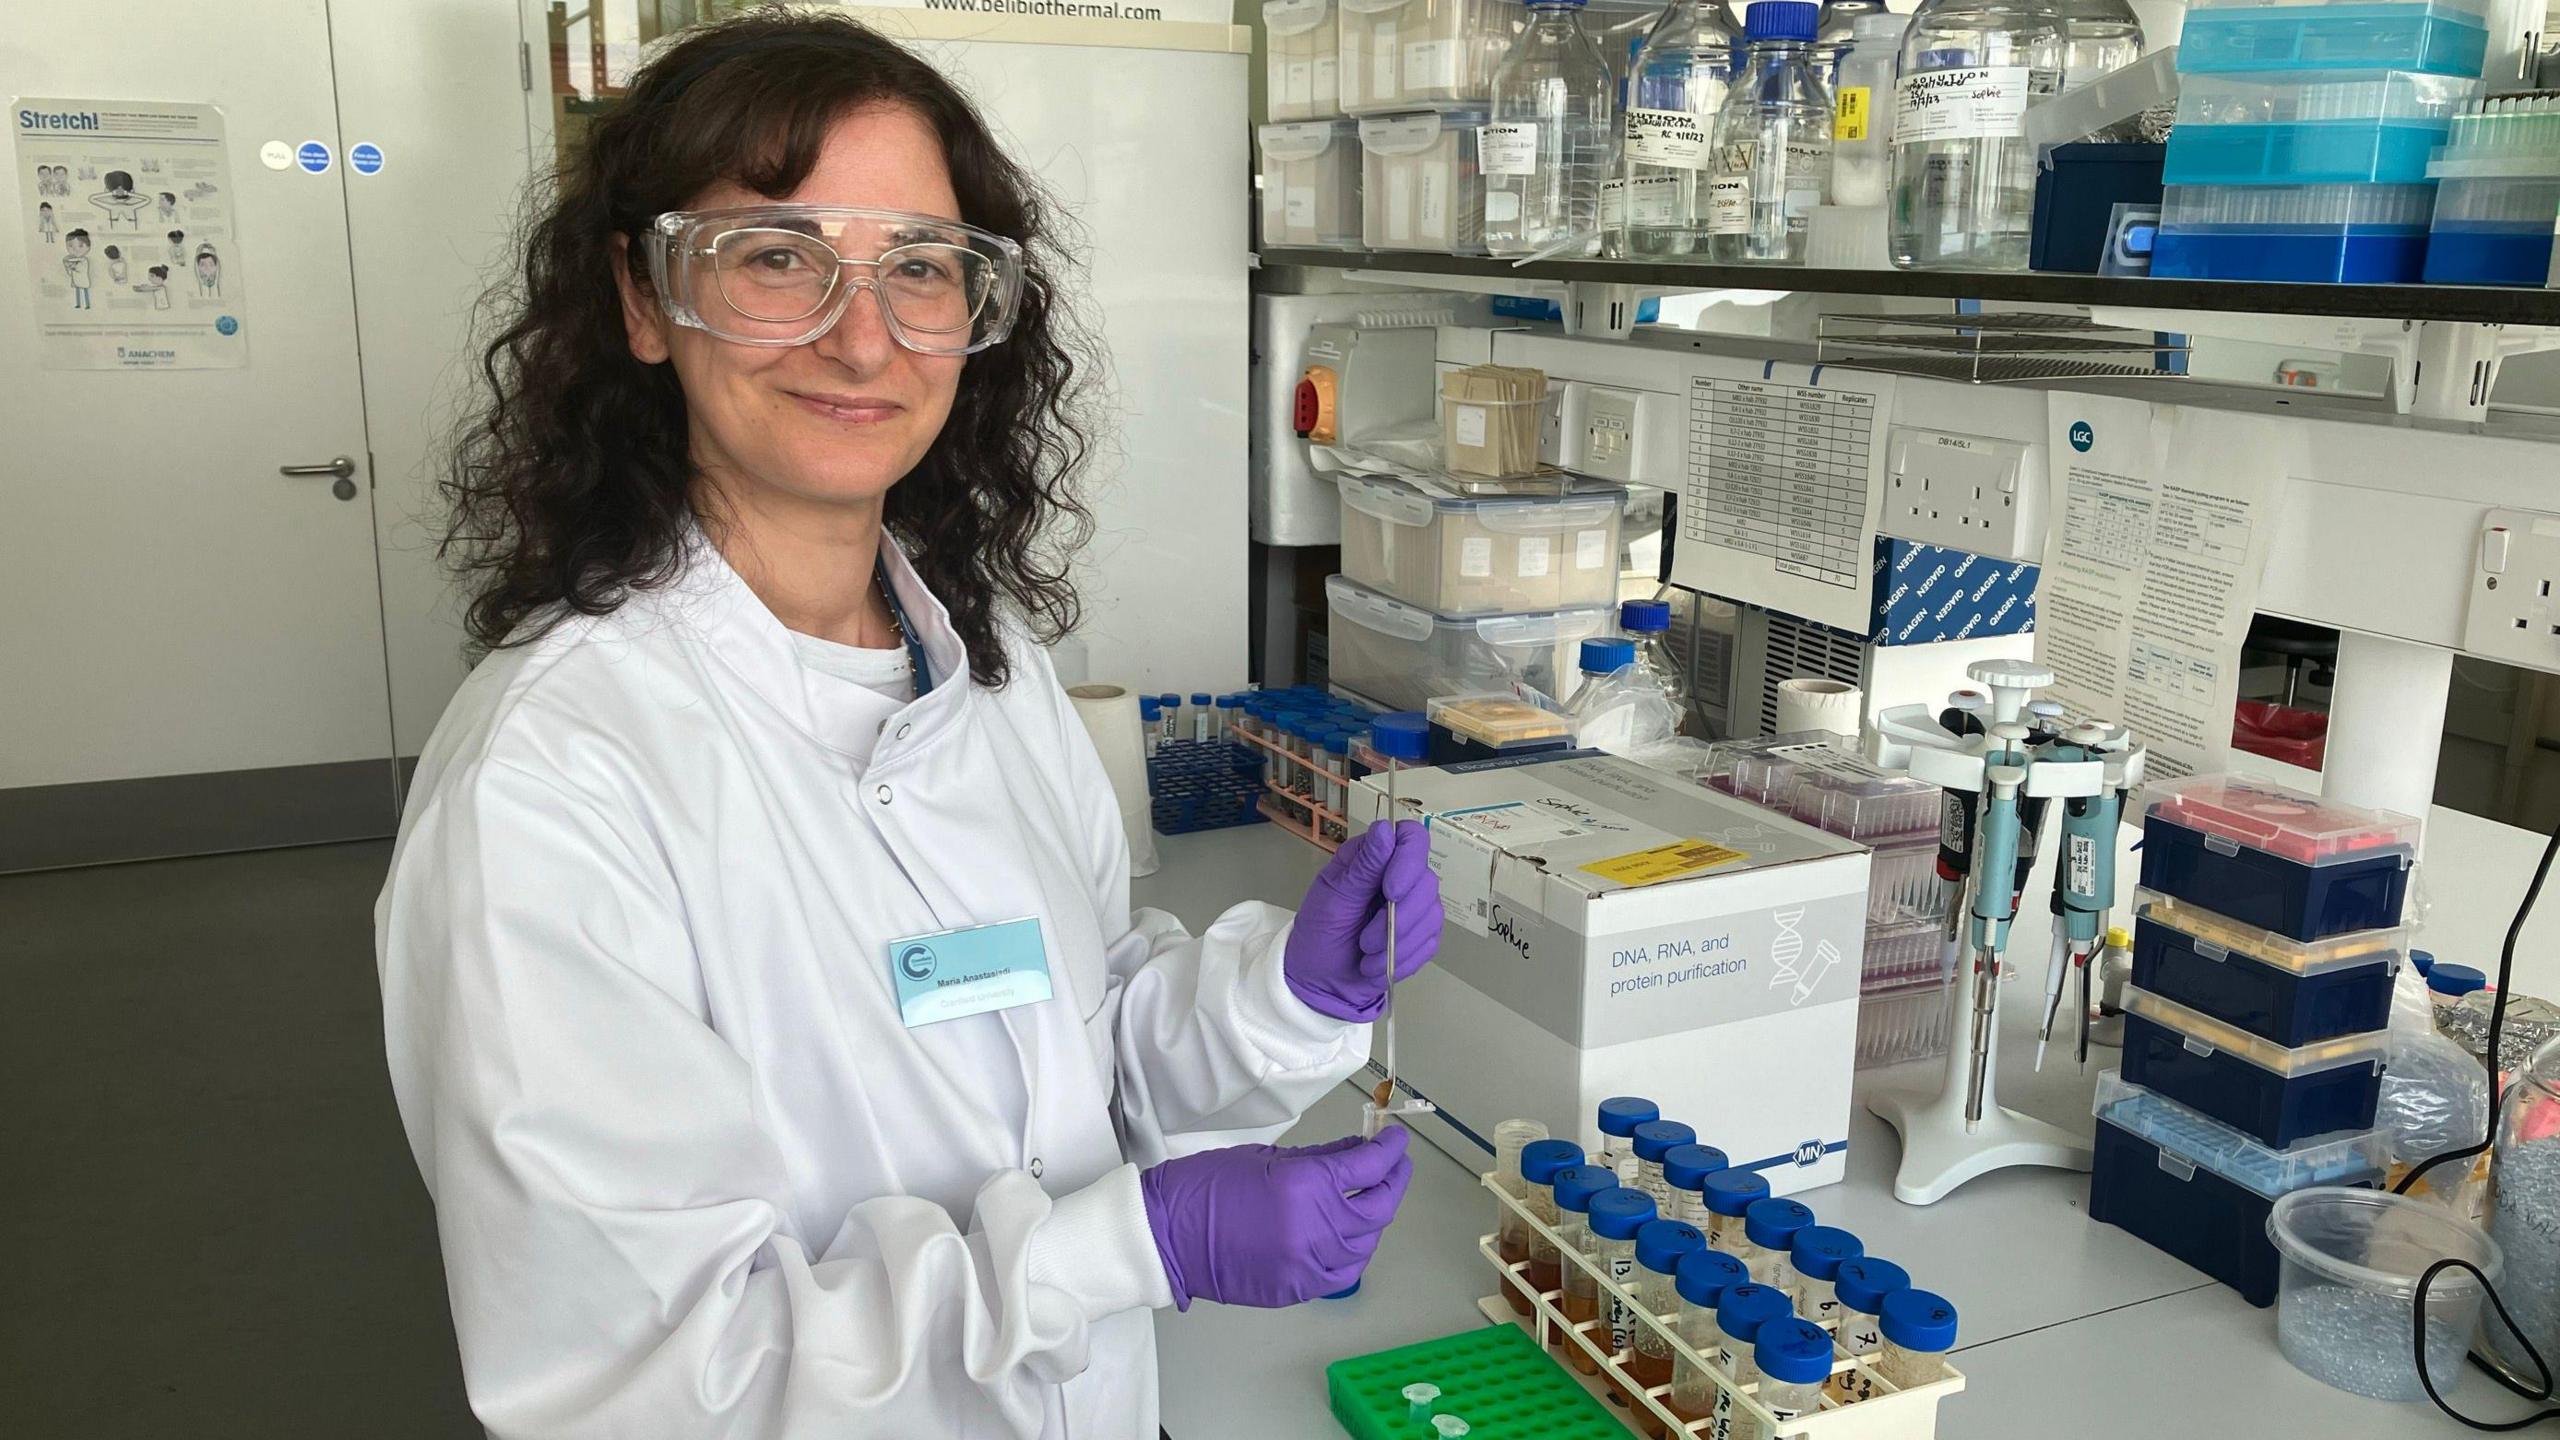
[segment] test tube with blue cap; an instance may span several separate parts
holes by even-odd
[[[1782,1291],[1756,1283],[1747,1283],[1726,1289],[1718,1306],[1718,1323],[1724,1337],[1717,1352],[1717,1364],[1736,1385],[1751,1385],[1758,1380],[1755,1346],[1763,1327],[1792,1318],[1792,1308]],[[1717,1396],[1712,1434],[1718,1440],[1764,1440],[1756,1416],[1735,1404],[1736,1390],[1724,1388]]]
[[[1797,1296],[1798,1313],[1807,1320],[1826,1325],[1837,1322],[1840,1312],[1836,1283],[1841,1265],[1863,1257],[1863,1243],[1853,1234],[1836,1226],[1812,1225],[1795,1234],[1790,1260],[1800,1284]]]
[[[1632,1136],[1637,1126],[1661,1119],[1658,1105],[1649,1098],[1634,1096],[1616,1096],[1604,1099],[1597,1107],[1597,1125],[1604,1139],[1594,1156],[1594,1163],[1606,1164],[1618,1173],[1621,1183],[1632,1184],[1639,1173],[1632,1146]]]
[[[1156,696],[1160,712],[1159,725],[1159,743],[1170,743],[1178,738],[1181,698],[1177,693],[1167,692]]]
[[[1833,1354],[1831,1338],[1821,1327],[1798,1317],[1763,1324],[1754,1346],[1754,1364],[1762,1379],[1754,1398],[1780,1423],[1819,1408],[1824,1382],[1830,1377]]]
[[[1193,740],[1204,743],[1212,739],[1213,719],[1213,696],[1206,692],[1193,692],[1190,696],[1189,710],[1187,717],[1190,723],[1190,735]]]
[[[1695,1129],[1684,1122],[1658,1119],[1636,1126],[1629,1138],[1637,1163],[1634,1187],[1653,1199],[1659,1213],[1671,1215],[1671,1198],[1665,1175],[1664,1159],[1672,1148],[1697,1142]]]
[[[1725,1339],[1716,1317],[1724,1292],[1749,1283],[1748,1271],[1737,1258],[1720,1250],[1704,1249],[1685,1256],[1678,1262],[1674,1286],[1681,1302],[1677,1324],[1683,1341],[1700,1357],[1715,1354]],[[1684,1355],[1675,1358],[1669,1407],[1685,1423],[1711,1419],[1719,1387],[1708,1374]]]
[[[1794,1276],[1791,1259],[1795,1237],[1815,1223],[1811,1209],[1792,1199],[1772,1198],[1755,1201],[1745,1212],[1745,1238],[1749,1244],[1743,1256],[1757,1282],[1790,1294],[1791,1309],[1793,1302]]]
[[[1704,1204],[1703,1189],[1707,1177],[1730,1167],[1729,1159],[1720,1148],[1698,1144],[1683,1144],[1664,1152],[1661,1163],[1666,1188],[1671,1197],[1670,1216],[1704,1230],[1710,1217]]]
[[[1147,754],[1152,755],[1160,748],[1161,705],[1159,698],[1150,696],[1140,698],[1139,705],[1143,743]]]
[[[1883,1343],[1881,1315],[1886,1299],[1911,1287],[1910,1275],[1895,1262],[1871,1256],[1862,1256],[1839,1264],[1833,1281],[1840,1313],[1834,1336],[1842,1354],[1855,1358],[1876,1355]],[[1870,1397],[1872,1390],[1871,1373],[1854,1367],[1835,1376],[1830,1383],[1832,1396],[1843,1404]]]
[[[1397,941],[1398,921],[1396,901],[1390,895],[1385,902],[1386,983],[1384,1003],[1377,1027],[1383,1061],[1383,1075],[1364,1109],[1364,1136],[1374,1137],[1394,1115],[1431,1113],[1435,1107],[1407,1089],[1399,1100],[1396,1060],[1394,995],[1398,960]],[[1371,724],[1371,744],[1387,762],[1383,783],[1384,807],[1378,822],[1392,826],[1401,818],[1396,780],[1399,769],[1422,762],[1428,753],[1427,717],[1410,711],[1378,716]]]

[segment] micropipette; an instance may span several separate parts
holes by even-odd
[[[1391,1117],[1404,1114],[1429,1113],[1436,1107],[1416,1095],[1400,1103],[1395,1097],[1399,1086],[1396,1064],[1395,991],[1398,963],[1398,920],[1396,902],[1390,894],[1384,900],[1386,962],[1385,995],[1376,1029],[1383,1058],[1383,1075],[1364,1107],[1364,1137],[1374,1137]],[[1428,754],[1427,720],[1422,714],[1409,712],[1379,716],[1371,725],[1371,744],[1386,761],[1382,781],[1386,802],[1377,823],[1393,827],[1401,817],[1397,794],[1397,772],[1406,763],[1421,763]]]
[[[2121,790],[2105,784],[2094,793],[2064,799],[2054,885],[2057,919],[2035,1065],[2040,1071],[2070,965],[2082,966],[2082,1027],[2086,1027],[2085,968],[2100,939],[2106,912],[2114,900],[2114,871]],[[2109,748],[2121,750],[2126,742],[2120,733],[2098,725],[2081,725],[2046,750],[2044,759],[2055,764],[2107,761]]]

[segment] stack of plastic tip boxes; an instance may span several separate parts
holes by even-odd
[[[2174,278],[2361,283],[2413,282],[2421,279],[2436,188],[2428,168],[2455,115],[2477,99],[2487,46],[2487,0],[2383,0],[2379,3],[2289,3],[2285,0],[2192,0],[2179,47],[2180,99],[2166,154],[2162,218],[2151,273]]]
[[[1483,183],[1477,160],[1477,133],[1486,120],[1492,75],[1526,16],[1518,0],[1269,0],[1263,5],[1268,124],[1261,128],[1262,239],[1274,245],[1482,253]]]
[[[1863,1069],[1944,1054],[1950,1042],[1947,988],[1952,979],[1941,937],[1947,895],[1935,869],[1943,793],[1939,787],[1882,771],[1844,748],[1849,742],[1841,735],[1815,731],[1721,743],[1710,750],[1700,782],[1873,848],[1855,1063]]]
[[[2555,220],[2560,218],[2560,93],[2538,93],[2482,99],[2453,119],[2446,143],[2428,168],[2438,187],[2424,273],[2429,283],[2543,285],[2549,279]]]
[[[2144,828],[2131,985],[2127,992],[2122,1070],[2101,1078],[2089,1212],[2192,1264],[2263,1307],[2275,1299],[2280,1263],[2264,1227],[2276,1198],[2307,1185],[2378,1185],[2384,1173],[2383,1137],[2374,1129],[2394,975],[2408,948],[2401,917],[2418,821],[2338,804],[2231,777],[2200,777],[2152,787]]]

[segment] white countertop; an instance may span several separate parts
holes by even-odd
[[[2374,1402],[2331,1389],[2295,1371],[2276,1350],[2272,1314],[2119,1229],[2087,1219],[2085,1175],[2015,1169],[1980,1178],[1932,1207],[1903,1206],[1890,1192],[1900,1147],[1892,1130],[1861,1109],[1853,1121],[1845,1183],[1802,1195],[1825,1222],[1844,1226],[1958,1306],[1966,1336],[1952,1360],[1969,1381],[1943,1414],[1939,1434],[1959,1440],[2156,1440],[2165,1435],[2320,1435],[2326,1440],[2406,1440],[2471,1433],[2428,1406]],[[1157,1315],[1165,1428],[1174,1440],[1333,1440],[1342,1434],[1327,1409],[1323,1369],[1331,1362],[1483,1324],[1474,1302],[1495,1288],[1475,1240],[1492,1227],[1493,1203],[1475,1180],[1489,1156],[1460,1162],[1420,1143],[1412,1187],[1357,1296],[1275,1312],[1207,1305]],[[1138,902],[1174,911],[1197,931],[1227,905],[1250,898],[1293,905],[1321,864],[1319,852],[1271,826],[1161,839],[1162,870],[1136,885]],[[2033,1075],[2029,1044],[2004,1044],[2000,1095],[2012,1107],[2085,1133],[2097,1059],[2084,1077],[2066,1060]],[[1346,1085],[1313,1109],[1291,1137],[1306,1142],[1357,1131],[1360,1094]],[[2456,1405],[2493,1418],[2517,1414],[2521,1406],[2484,1377],[2468,1371],[2451,1393]],[[1926,1065],[1861,1074],[1860,1087],[1932,1072]],[[2003,1019],[2022,1030],[2031,1006],[2010,1003]]]

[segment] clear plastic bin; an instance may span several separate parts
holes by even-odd
[[[1340,52],[1347,61],[1359,56],[1359,65],[1346,69],[1342,95],[1349,113],[1480,105],[1490,97],[1492,76],[1525,18],[1525,9],[1515,0],[1340,0]]]
[[[1861,974],[1861,993],[1899,990],[1919,985],[1941,984],[1950,978],[1942,926],[1933,921],[1885,923],[1871,923],[1864,940]]]
[[[1611,604],[1617,594],[1619,530],[1629,494],[1622,486],[1582,481],[1561,495],[1543,498],[1463,496],[1422,481],[1345,474],[1338,479],[1342,497],[1342,574],[1388,596],[1449,616],[1471,616]]]
[[[2439,184],[2423,276],[2428,283],[2508,285],[2542,285],[2549,275],[2555,221],[2560,221],[2560,176],[2447,177]]]
[[[1428,112],[1363,118],[1360,123],[1364,175],[1363,239],[1370,250],[1418,250],[1448,254],[1484,253],[1482,217],[1484,186],[1477,159],[1477,131],[1488,119],[1484,111]]]
[[[2406,948],[2408,930],[2394,927],[2355,932],[2306,943],[2230,919],[2150,890],[2137,890],[2132,980],[2136,986],[2283,1046],[2293,1046],[2380,1029],[2388,1023],[2394,976]]]
[[[1272,122],[1326,119],[1341,115],[1335,0],[1265,0],[1263,8],[1266,54],[1265,112]]]
[[[1947,981],[1924,981],[1919,984],[1861,995],[1854,1064],[1859,1070],[1943,1056],[1950,1046],[1952,1017]]]
[[[2480,93],[2477,79],[2408,72],[2371,71],[2294,75],[2192,75],[2184,78],[2162,172],[2166,184],[2275,185],[2350,183],[2402,184],[2424,181],[2434,150],[2445,142],[2454,114]]]
[[[2503,1252],[2487,1232],[2437,1203],[2365,1189],[2317,1187],[2293,1192],[2275,1202],[2265,1229],[2283,1259],[2276,1315],[2278,1347],[2297,1368],[2329,1385],[2378,1400],[2423,1402],[2427,1396],[2416,1367],[2420,1337],[2416,1329],[2418,1280],[2439,1259],[2468,1261],[2494,1286],[2503,1270]],[[2448,1268],[2428,1284],[2424,1309],[2424,1362],[2440,1393],[2455,1386],[2480,1320],[2483,1283],[2468,1270]]]
[[[2482,74],[2487,50],[2489,0],[2389,0],[2385,3],[2324,3],[2314,0],[2189,0],[2179,40],[2178,69],[2183,73],[2390,68],[2478,78]]]
[[[1262,206],[1262,240],[1277,245],[1354,248],[1360,244],[1362,171],[1356,120],[1322,120],[1260,126]]]
[[[1949,892],[1937,872],[1937,841],[1932,838],[1877,846],[1871,862],[1868,915],[1871,924],[1943,921]]]
[[[1814,771],[1801,777],[1792,796],[1792,814],[1801,822],[1873,846],[1927,835],[1933,842],[1938,832],[1944,791],[1934,784],[1886,773],[1871,776],[1835,771]]]
[[[1432,697],[1500,689],[1517,680],[1552,696],[1575,675],[1580,641],[1606,631],[1615,614],[1608,606],[1475,618],[1447,616],[1395,600],[1337,574],[1327,580],[1330,679],[1335,685],[1392,710],[1422,711]]]
[[[1804,731],[1718,742],[1711,746],[1697,776],[1700,783],[1775,810],[1792,815],[1798,782],[1807,774],[1833,774],[1854,779],[1895,778],[1853,752],[1851,739],[1829,731]]]
[[[2330,185],[2173,185],[2166,187],[2151,273],[2164,278],[2361,283],[2411,283],[2421,278],[2434,185]]]
[[[2298,941],[2398,925],[2419,822],[2409,817],[2330,802],[2239,777],[2199,776],[2148,787],[2140,885],[2200,907],[2241,926],[2258,927]]]
[[[2389,1038],[2384,1030],[2288,1048],[2136,987],[2127,986],[2122,1077],[2233,1127],[2274,1148],[2289,1148],[2306,1137],[2372,1128]]]

